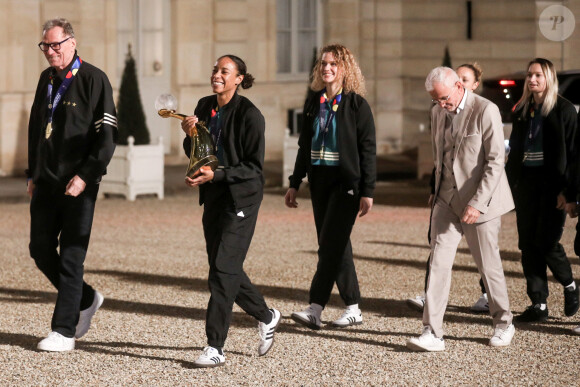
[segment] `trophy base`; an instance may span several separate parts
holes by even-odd
[[[189,165],[186,172],[186,176],[190,178],[194,178],[195,176],[199,174],[199,169],[204,166],[209,166],[212,170],[216,169],[219,163],[218,158],[214,155],[209,155]]]

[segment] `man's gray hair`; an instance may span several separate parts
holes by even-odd
[[[56,19],[49,20],[44,23],[43,28],[43,35],[47,31],[55,27],[59,27],[63,28],[64,34],[66,36],[68,36],[74,38],[74,31],[72,26],[68,20],[64,18],[54,18]]]
[[[434,87],[434,83],[443,83],[449,87],[453,87],[454,84],[460,80],[458,76],[454,70],[448,67],[441,66],[435,68],[431,70],[426,79],[425,84],[426,91],[429,92],[433,91]]]

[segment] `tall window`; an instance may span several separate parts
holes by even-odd
[[[311,68],[314,51],[319,46],[320,36],[320,0],[277,0],[277,70],[278,74],[295,75],[309,73]]]

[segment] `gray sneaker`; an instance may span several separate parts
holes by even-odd
[[[485,313],[489,312],[489,307],[488,298],[486,293],[483,293],[479,299],[471,306],[470,310],[476,312],[481,313]]]
[[[81,338],[87,333],[90,328],[92,318],[101,306],[105,298],[97,291],[95,291],[94,299],[92,305],[88,308],[84,310],[80,311],[79,320],[76,327],[75,338]]]
[[[414,298],[410,298],[406,300],[407,305],[413,309],[422,312],[424,307],[425,301],[425,294],[417,296]]]

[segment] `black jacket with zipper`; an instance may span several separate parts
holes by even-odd
[[[575,202],[574,178],[577,148],[575,144],[576,140],[577,120],[576,111],[572,103],[558,95],[556,104],[550,113],[543,118],[543,152],[546,183],[552,187],[556,193],[564,193],[567,202]],[[516,188],[521,174],[526,136],[529,130],[529,119],[527,113],[524,119],[521,115],[521,109],[513,114],[513,126],[509,142],[510,150],[506,167],[506,172],[512,191]]]
[[[355,195],[372,198],[376,181],[376,144],[374,120],[369,104],[362,96],[352,92],[343,94],[342,98],[335,116],[337,128],[337,141],[339,154],[340,170],[343,186],[345,191],[353,190]],[[311,150],[315,117],[319,114],[320,104],[320,93],[316,93],[305,102],[303,113],[304,117],[298,142],[299,148],[293,173],[289,178],[290,182],[290,187],[298,190],[303,178],[311,173],[312,168],[311,157]]]
[[[53,130],[49,140],[44,136],[48,120],[47,90],[50,78],[54,77],[53,97],[62,81],[61,77],[50,67],[43,71],[40,77],[31,111],[28,129],[28,163],[27,176],[33,179],[34,183],[44,182],[56,186],[65,186],[72,177],[77,175],[87,184],[97,184],[106,172],[106,168],[113,155],[117,136],[116,113],[112,88],[105,73],[87,62],[83,61],[74,79],[54,112],[52,126]],[[68,67],[61,72],[62,78],[66,75],[77,57],[76,53]]]
[[[258,108],[247,98],[235,93],[229,103],[223,107],[224,111],[223,124],[221,136],[222,137],[224,164],[214,171],[214,178],[211,183],[224,183],[228,186],[236,208],[242,208],[261,202],[263,195],[264,178],[262,172],[263,168],[265,148],[265,123],[264,118]],[[194,113],[201,121],[205,121],[208,125],[211,115],[211,110],[217,106],[217,95],[212,95],[200,99]],[[183,142],[184,153],[189,157],[191,149],[191,138],[187,135]],[[204,203],[204,198],[206,189],[205,184],[200,186],[200,205]]]

